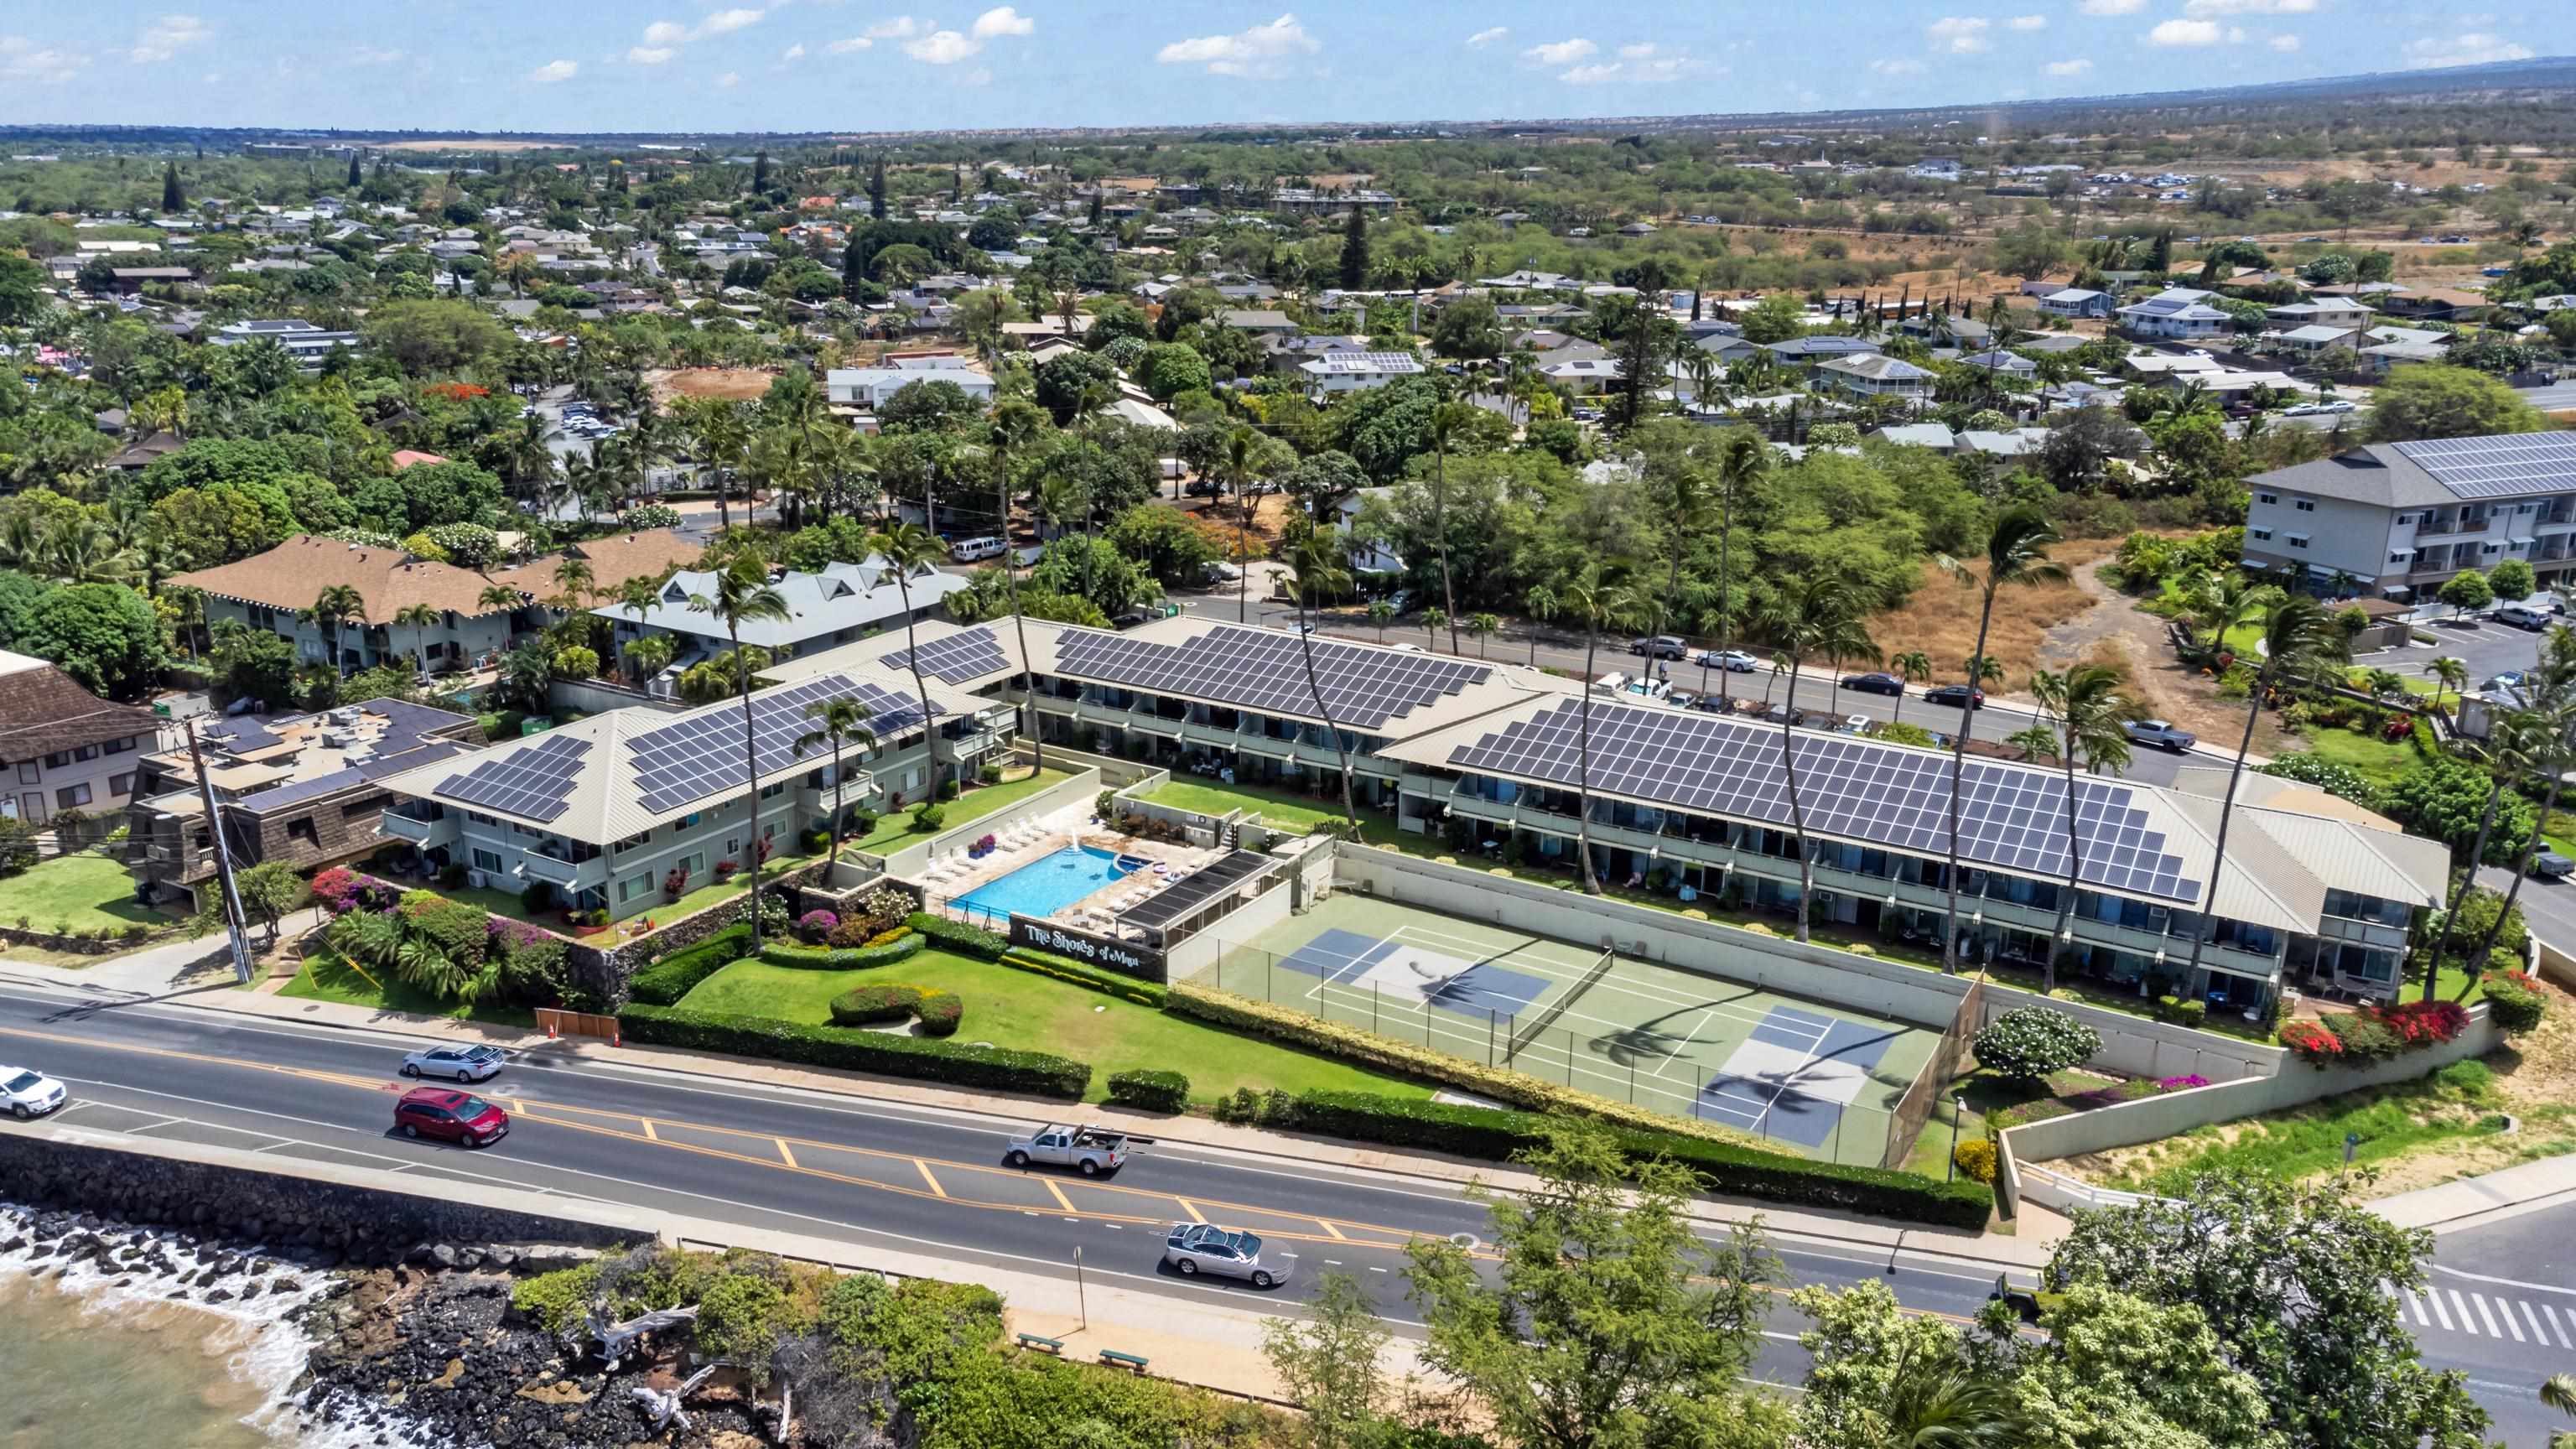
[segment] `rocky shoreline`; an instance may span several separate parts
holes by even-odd
[[[644,1354],[608,1374],[597,1359],[510,1311],[512,1285],[519,1276],[568,1266],[589,1256],[589,1250],[389,1241],[379,1235],[224,1220],[209,1208],[189,1213],[205,1221],[182,1226],[132,1223],[108,1214],[0,1205],[0,1268],[112,1301],[189,1303],[266,1325],[270,1342],[257,1371],[272,1377],[269,1402],[251,1420],[285,1443],[353,1449],[608,1449],[646,1442],[742,1449],[768,1442],[744,1392],[724,1379],[704,1385],[688,1399],[689,1427],[655,1427],[651,1403],[633,1390],[673,1388],[671,1366]]]

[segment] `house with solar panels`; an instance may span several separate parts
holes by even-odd
[[[2250,569],[2297,571],[2316,584],[2349,577],[2374,596],[2403,601],[2429,600],[2449,578],[2466,569],[2487,570],[2511,557],[2529,563],[2543,586],[2576,580],[2576,433],[2546,432],[2375,444],[2251,477],[2243,562]]]
[[[2225,336],[2232,330],[2233,320],[2227,313],[2206,303],[2211,293],[2197,289],[2175,288],[2115,310],[2120,328],[2134,337],[2159,340],[2204,340]]]
[[[1793,904],[1799,885],[1778,726],[1664,704],[1594,699],[1588,765],[1581,763],[1580,684],[1516,666],[1337,639],[1313,641],[1314,684],[1295,633],[1182,616],[1119,632],[1026,620],[1027,657],[1011,624],[924,626],[922,649],[939,653],[944,685],[992,699],[1012,698],[1024,678],[1036,730],[1046,741],[1195,774],[1327,792],[1347,750],[1357,801],[1407,831],[1464,838],[1463,849],[1571,862],[1580,830],[1579,772],[1589,778],[1595,866],[1605,880],[1773,907]],[[2188,770],[2177,788],[2082,776],[2075,783],[2082,866],[2067,938],[2068,968],[2147,995],[2190,994],[2223,1009],[2259,1012],[2283,985],[2315,982],[2369,997],[2394,994],[2411,912],[2441,899],[2447,851],[2317,789],[2263,775],[2245,777],[2213,910],[2208,904],[2223,772]],[[1802,802],[1818,850],[1816,919],[1937,941],[1945,897],[1949,760],[1940,753],[1840,734],[1792,730]],[[1962,931],[1979,959],[2035,962],[2048,947],[2069,864],[2062,771],[1972,757],[1963,802]],[[870,644],[797,660],[784,673],[865,667]],[[2211,936],[2196,974],[2186,970],[2192,928],[2207,919]]]
[[[925,563],[898,585],[893,568],[875,555],[860,563],[834,562],[817,574],[786,570],[773,584],[787,604],[787,618],[744,621],[740,642],[768,651],[773,660],[784,660],[845,644],[937,614],[948,596],[969,587],[968,580]],[[640,615],[623,605],[602,606],[589,611],[612,624],[618,652],[647,635],[668,635],[676,641],[673,661],[664,674],[674,677],[692,664],[728,651],[733,643],[721,619],[690,608],[690,598],[713,593],[716,576],[709,571],[675,572],[662,583],[658,602]]]
[[[968,668],[925,641],[922,674],[929,686],[926,710],[899,640],[874,642],[874,663],[801,676],[754,693],[749,751],[741,701],[728,700],[675,715],[644,708],[615,709],[559,728],[393,775],[379,784],[396,799],[378,825],[384,837],[409,843],[428,868],[465,867],[470,885],[514,892],[542,883],[570,910],[605,910],[613,921],[644,914],[678,893],[716,883],[769,852],[791,852],[798,837],[829,825],[837,775],[828,745],[799,748],[818,704],[844,698],[864,706],[875,743],[845,751],[839,781],[845,809],[883,811],[924,799],[936,786],[1008,748],[1016,714],[1009,702],[943,687],[941,670]],[[757,809],[746,797],[757,766]]]

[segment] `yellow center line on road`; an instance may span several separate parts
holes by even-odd
[[[1174,1197],[1174,1201],[1178,1202],[1182,1209],[1188,1213],[1191,1220],[1195,1223],[1207,1223],[1207,1219],[1197,1206],[1187,1199]]]
[[[799,1166],[786,1140],[781,1139],[776,1142],[781,1158],[788,1167],[793,1168]]]
[[[1316,1219],[1330,1237],[1336,1241],[1347,1241],[1344,1234],[1339,1230],[1331,1220],[1320,1217]]]
[[[947,1199],[949,1195],[939,1181],[933,1174],[928,1163],[919,1159],[913,1160],[922,1178],[935,1196],[941,1199]]]
[[[1068,1214],[1077,1211],[1059,1186],[1050,1178],[1040,1178],[1059,1206]]]
[[[658,1142],[659,1138],[653,1122],[649,1119],[642,1119],[643,1135],[649,1140]]]

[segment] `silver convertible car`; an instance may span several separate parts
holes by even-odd
[[[431,1078],[465,1083],[486,1080],[496,1074],[506,1062],[508,1054],[500,1048],[488,1045],[448,1045],[414,1051],[404,1058],[400,1070],[405,1078]]]
[[[1288,1280],[1292,1269],[1286,1261],[1264,1262],[1262,1239],[1247,1230],[1232,1230],[1205,1223],[1175,1223],[1168,1236],[1162,1260],[1185,1277],[1202,1273],[1241,1280],[1265,1289]]]

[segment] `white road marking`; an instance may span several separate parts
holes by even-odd
[[[2515,1305],[2513,1301],[2500,1298],[2496,1300],[2502,1311],[2503,1325],[2517,1344],[2526,1341],[2523,1331],[2517,1322],[2513,1311]]]
[[[2483,1321],[2488,1336],[2501,1338],[2502,1334],[2498,1329],[2483,1297],[2473,1292],[2468,1295],[2469,1302],[2475,1306],[2479,1319]],[[2468,1311],[2464,1306],[2462,1315],[2464,1324],[2468,1318]],[[2457,1295],[2454,1289],[2455,1299]]]
[[[2519,1304],[2532,1331],[2532,1340],[2544,1346],[2548,1345],[2550,1338],[2542,1327],[2540,1320],[2532,1305],[2527,1300]]]
[[[2404,1301],[2412,1312],[2415,1322],[2419,1327],[2428,1325],[2429,1321],[2422,1303],[2415,1293],[2410,1290],[2404,1294]]]
[[[2436,1263],[2429,1265],[2431,1271],[2464,1280],[2576,1297],[2576,1288],[2481,1274],[2448,1267]]]
[[[2576,1343],[2571,1343],[2567,1330],[2560,1318],[2557,1308],[2553,1305],[2543,1305],[2547,1319],[2562,1349],[2576,1347]]]
[[[2453,1326],[2448,1310],[2445,1306],[2441,1295],[2443,1290],[2427,1288],[2425,1295],[2442,1329],[2446,1331],[2453,1331]]]

